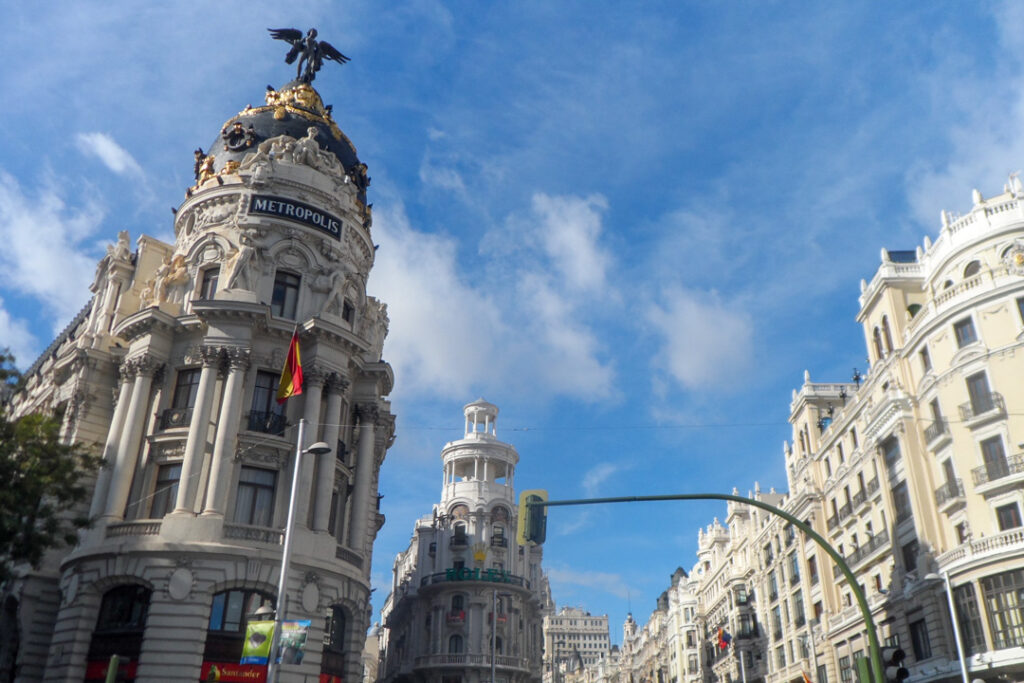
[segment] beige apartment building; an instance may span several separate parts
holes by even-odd
[[[545,682],[557,679],[556,670],[562,671],[593,666],[606,656],[610,648],[608,615],[593,615],[589,612],[580,608],[564,606],[556,612],[545,614],[543,622],[545,667],[544,672]]]
[[[793,443],[783,445],[789,493],[755,491],[747,495],[780,507],[810,525],[843,556],[859,580],[883,644],[900,646],[913,683],[960,680],[963,675],[948,602],[952,598],[968,680],[1024,681],[1024,209],[1024,186],[1013,176],[1001,194],[986,200],[975,190],[969,212],[956,216],[943,211],[939,236],[910,251],[881,251],[881,263],[870,281],[862,281],[857,319],[864,333],[871,367],[853,370],[850,382],[813,383],[808,372],[789,404]],[[825,552],[781,517],[730,502],[724,525],[717,520],[699,533],[698,561],[687,584],[698,600],[695,615],[670,600],[640,632],[668,631],[650,640],[658,645],[639,671],[625,644],[619,670],[593,680],[648,680],[659,683],[650,673],[662,666],[667,683],[687,681],[682,669],[649,663],[672,661],[672,644],[692,630],[700,634],[700,675],[707,681],[785,682],[850,683],[856,676],[856,661],[869,652],[865,624],[850,585]],[[719,627],[733,636],[728,648],[717,647]]]

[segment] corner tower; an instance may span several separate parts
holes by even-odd
[[[246,107],[218,128],[209,147],[195,151],[195,181],[175,215],[173,245],[142,235],[133,252],[126,232],[98,266],[92,302],[30,372],[30,386],[14,405],[23,412],[60,404],[70,388],[92,399],[66,412],[65,434],[95,442],[106,459],[95,486],[91,512],[97,522],[71,553],[29,576],[42,593],[62,596],[46,617],[37,614],[23,633],[53,633],[52,641],[32,648],[50,654],[38,667],[48,681],[101,679],[110,655],[120,654],[130,681],[260,680],[260,667],[239,666],[246,621],[261,606],[286,608],[285,618],[311,621],[302,665],[282,665],[281,681],[358,679],[369,616],[372,543],[384,520],[378,509],[378,473],[395,429],[387,397],[394,383],[391,368],[381,357],[388,321],[385,305],[367,294],[366,281],[374,260],[366,168],[312,85],[308,64],[306,77],[265,93],[265,105]],[[299,419],[308,423],[305,445],[324,440],[334,451],[301,460],[288,595],[276,595]],[[304,379],[303,393],[280,406],[274,396],[292,332],[299,335]]]
[[[395,558],[392,590],[382,610],[382,666],[377,679],[387,683],[414,681],[441,683],[451,680],[478,683],[494,680],[510,683],[539,683],[541,679],[543,605],[548,585],[541,569],[542,548],[515,545],[517,514],[513,484],[518,455],[514,447],[497,439],[498,407],[481,399],[464,406],[465,429],[463,438],[445,445],[441,453],[443,476],[441,499],[429,515],[418,519],[409,548]]]

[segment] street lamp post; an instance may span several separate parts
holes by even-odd
[[[277,660],[280,654],[280,641],[281,631],[287,608],[287,586],[291,552],[292,534],[300,469],[300,459],[303,454],[319,455],[329,453],[332,449],[324,442],[313,443],[309,448],[303,448],[306,424],[305,418],[299,420],[295,456],[293,464],[292,482],[289,500],[287,519],[284,533],[280,572],[271,649],[268,661],[267,680],[273,683],[278,683],[280,668]]]
[[[970,683],[967,667],[965,655],[962,644],[949,575],[948,571],[943,571],[941,576],[935,573],[930,573],[923,577],[923,580],[930,581],[943,580],[945,585],[945,591],[948,603],[956,647],[961,671],[962,683]]]

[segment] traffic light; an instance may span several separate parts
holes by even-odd
[[[905,658],[905,652],[901,649],[897,647],[883,647],[881,653],[886,680],[891,683],[898,683],[905,680],[909,677],[909,671],[901,664]]]
[[[522,546],[543,544],[546,536],[546,522],[547,506],[530,506],[530,502],[543,502],[548,500],[547,490],[525,490],[520,493],[518,510],[517,543]]]

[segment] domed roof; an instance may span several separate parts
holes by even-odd
[[[214,158],[212,171],[219,172],[230,162],[241,162],[247,154],[254,152],[261,142],[280,135],[287,135],[299,139],[307,136],[308,128],[315,125],[320,131],[317,140],[321,148],[335,154],[347,172],[360,165],[355,147],[333,120],[330,107],[325,107],[320,96],[310,84],[299,81],[292,81],[279,90],[267,87],[265,106],[247,108],[226,122],[206,153]]]

